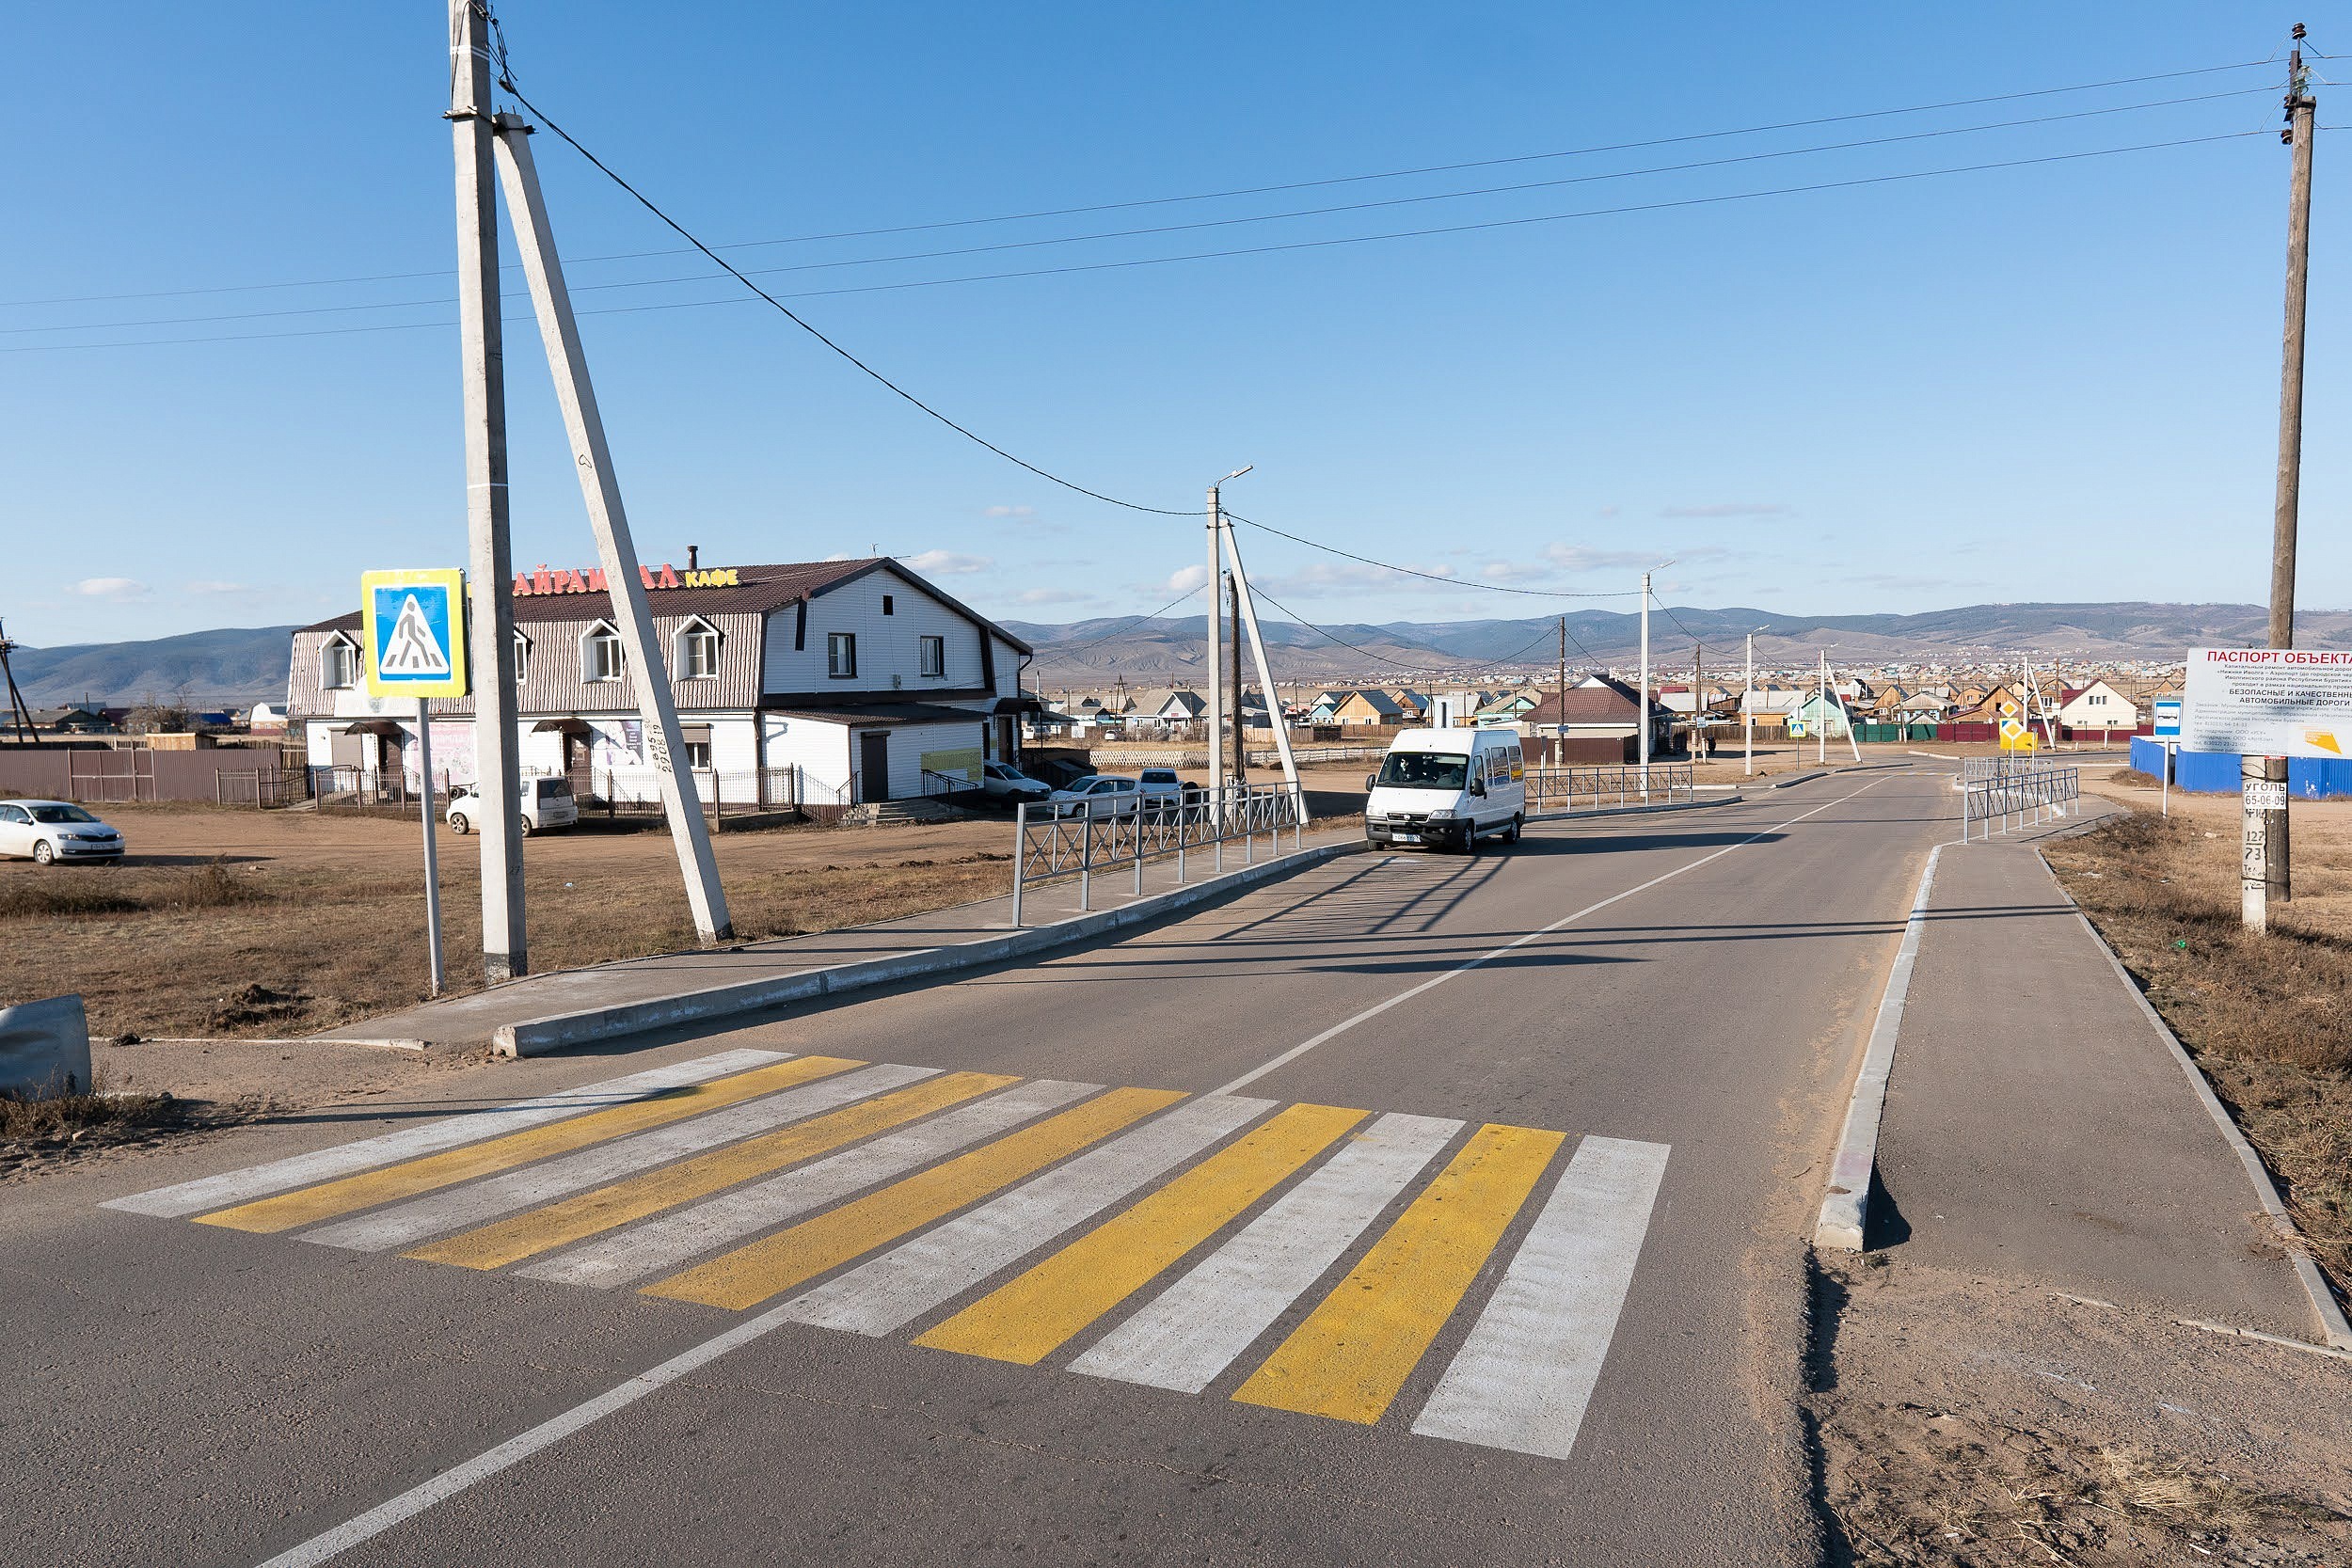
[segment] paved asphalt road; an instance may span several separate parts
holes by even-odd
[[[1547,826],[1480,857],[1353,856],[1115,945],[601,1056],[516,1063],[459,1080],[479,1100],[343,1109],[20,1186],[0,1206],[0,1275],[20,1373],[0,1395],[6,1563],[52,1564],[1216,1563],[1806,1562],[1816,1552],[1799,1416],[1806,1233],[1850,1076],[1928,846],[1951,834],[1948,781],[1891,768],[1846,774],[1708,811]],[[668,1069],[672,1080],[533,1111],[437,1120],[461,1110]]]

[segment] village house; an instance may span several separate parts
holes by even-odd
[[[1029,644],[950,597],[901,562],[884,558],[697,569],[649,568],[648,602],[697,789],[730,803],[842,805],[921,795],[928,782],[976,778],[984,761],[1018,756],[1018,716],[1041,706],[1019,689]],[[519,759],[525,776],[569,777],[578,795],[636,802],[660,798],[609,595],[585,574],[539,571],[516,578],[515,652],[521,725]],[[368,695],[357,611],[296,630],[288,694],[289,734],[303,738],[312,768],[370,777],[417,772],[415,704]],[[432,738],[436,778],[465,784],[475,778],[470,699],[435,704]]]
[[[2134,730],[2140,721],[2137,705],[2105,679],[2093,679],[2085,687],[2061,689],[2053,715],[2058,723],[2070,729]]]

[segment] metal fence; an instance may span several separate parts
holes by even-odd
[[[1611,804],[1671,803],[1690,801],[1695,796],[1692,766],[1653,764],[1645,770],[1639,766],[1526,768],[1524,777],[1528,808],[1574,812],[1578,798],[1586,798],[1593,809]]]
[[[276,810],[310,799],[310,778],[307,767],[281,767],[235,771],[224,770],[215,773],[215,803]]]
[[[1187,881],[1192,854],[1208,849],[1214,875],[1224,872],[1227,844],[1239,843],[1244,864],[1253,863],[1262,836],[1271,853],[1279,853],[1283,830],[1291,832],[1294,850],[1303,843],[1304,792],[1283,784],[1230,789],[1220,796],[1206,790],[1184,790],[1177,800],[1145,800],[1117,811],[1095,814],[1071,808],[1077,803],[1023,802],[1017,810],[1012,920],[1017,927],[1024,923],[1024,893],[1029,886],[1070,877],[1078,879],[1081,911],[1090,911],[1093,874],[1126,869],[1132,873],[1134,896],[1141,896],[1145,862],[1174,856],[1179,886]]]
[[[2067,805],[2079,799],[2077,768],[2039,768],[1987,774],[1979,780],[1963,776],[1963,843],[1974,836],[1985,837],[2067,816]],[[1978,824],[1982,824],[1982,835],[1977,834]]]

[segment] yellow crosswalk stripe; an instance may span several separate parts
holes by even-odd
[[[536,1210],[408,1250],[404,1257],[480,1269],[493,1269],[679,1205],[1017,1082],[1013,1076],[962,1072],[942,1076],[762,1135],[557,1201]]]
[[[1454,1308],[1565,1138],[1561,1132],[1490,1124],[1482,1127],[1347,1275],[1232,1396],[1235,1401],[1367,1424],[1377,1421]]]
[[[257,1233],[277,1232],[477,1178],[751,1099],[796,1085],[866,1065],[858,1060],[807,1055],[433,1155],[198,1216],[196,1222]]]
[[[987,1196],[1184,1097],[1181,1092],[1121,1087],[874,1193],[642,1289],[644,1294],[739,1309],[749,1307]]]
[[[1025,1273],[917,1338],[918,1344],[1026,1365],[1036,1363],[1188,1253],[1363,1119],[1366,1111],[1298,1103]]]

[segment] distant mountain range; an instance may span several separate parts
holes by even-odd
[[[2259,646],[2265,638],[2265,610],[2252,604],[2114,603],[1982,605],[1908,615],[1795,616],[1756,610],[1676,607],[1651,614],[1652,657],[1661,665],[1686,666],[1693,639],[1706,643],[1708,664],[1728,670],[1753,630],[1759,664],[1807,664],[1822,645],[1835,643],[1835,661],[1850,666],[1925,659],[1963,664],[2010,657],[2020,651],[2077,660],[2178,658],[2188,646]],[[292,626],[210,630],[151,641],[17,649],[11,658],[16,680],[34,707],[83,701],[119,705],[182,697],[202,705],[242,705],[285,698]],[[1320,630],[1269,617],[1262,624],[1279,678],[1305,682],[1552,667],[1557,654],[1557,617],[1446,622],[1333,623]],[[1204,622],[1197,618],[1102,619],[1065,624],[1003,623],[1038,650],[1029,679],[1052,688],[1098,684],[1121,676],[1163,685],[1203,678]],[[1631,664],[1638,648],[1639,618],[1630,612],[1585,610],[1566,614],[1570,668]],[[2352,649],[2352,611],[2317,611],[2297,617],[2298,643],[2312,648]]]

